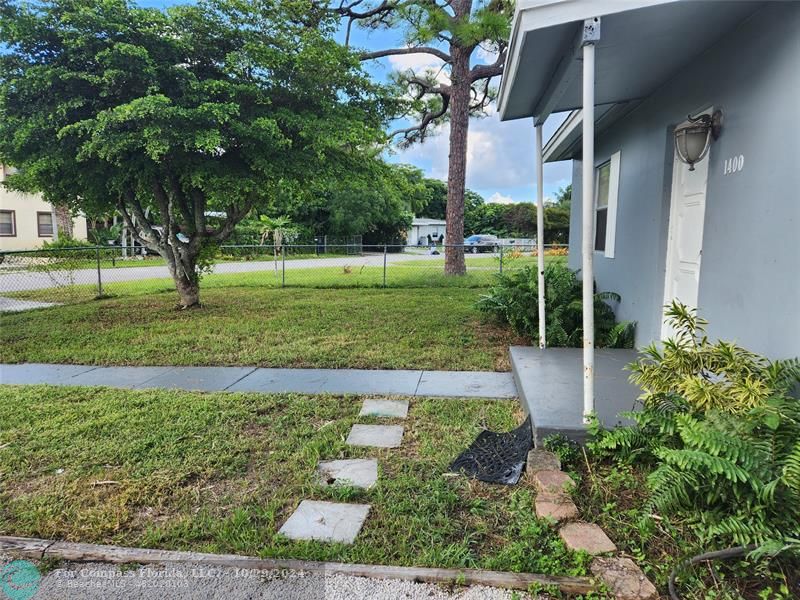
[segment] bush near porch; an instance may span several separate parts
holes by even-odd
[[[675,335],[660,348],[654,345],[643,350],[640,359],[630,366],[633,381],[643,388],[642,410],[626,414],[636,424],[605,431],[595,424],[587,455],[571,453],[571,466],[580,473],[581,483],[577,497],[583,512],[601,523],[621,547],[644,563],[654,579],[665,586],[670,571],[686,558],[712,550],[742,546],[741,555],[725,562],[678,569],[678,587],[686,598],[800,598],[800,401],[791,394],[800,379],[800,360],[771,361],[728,342],[708,340],[704,331],[706,323],[688,308],[676,302],[666,311]]]
[[[538,271],[529,265],[521,269],[496,275],[496,282],[478,301],[477,306],[479,310],[495,317],[501,322],[508,325],[519,335],[538,341],[539,337],[538,292]],[[562,262],[549,261],[544,269],[546,330],[547,345],[551,347],[582,347],[582,283],[577,276],[578,272],[570,269]],[[614,311],[609,302],[619,302],[621,298],[614,292],[598,292],[594,294],[595,347],[633,348],[635,322],[617,322]]]

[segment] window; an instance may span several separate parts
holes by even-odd
[[[595,170],[596,175],[595,188],[595,232],[594,247],[595,251],[604,253],[605,258],[614,258],[616,225],[617,201],[619,183],[620,151],[611,156],[610,160],[598,166]]]
[[[0,236],[8,237],[12,237],[16,236],[16,231],[15,212],[11,210],[0,210]]]
[[[53,222],[52,213],[48,212],[37,212],[37,219],[38,237],[53,237]]]
[[[606,242],[608,207],[609,182],[610,178],[610,162],[607,162],[596,169],[595,219],[595,239],[594,250],[605,252]]]

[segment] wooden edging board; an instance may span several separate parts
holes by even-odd
[[[599,589],[592,578],[491,571],[476,569],[455,569],[408,567],[323,562],[288,559],[262,559],[253,557],[137,548],[67,542],[8,536],[0,536],[0,553],[35,559],[54,558],[68,561],[148,564],[181,563],[248,569],[273,570],[290,570],[386,579],[394,579],[443,584],[482,585],[526,591],[531,586],[553,586],[570,595],[586,594]]]

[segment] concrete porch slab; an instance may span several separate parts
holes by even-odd
[[[543,438],[552,433],[562,433],[575,440],[582,441],[586,438],[586,428],[582,421],[583,401],[583,375],[582,348],[552,348],[542,349],[524,346],[511,346],[510,351],[512,371],[522,406],[531,417],[535,442],[537,446]],[[628,381],[629,372],[623,368],[637,358],[637,351],[632,349],[596,349],[595,354],[595,410],[601,422],[610,427],[623,422],[618,413],[633,409],[640,390]]]
[[[41,384],[50,384],[71,385],[71,379],[77,375],[97,369],[97,366],[85,365],[55,365],[32,363],[6,364],[0,370],[0,384],[14,384],[18,385]]]
[[[456,397],[499,398],[514,398],[518,395],[512,373],[487,372],[448,371],[424,371],[415,394],[422,397],[443,395],[441,390],[447,390],[447,395]]]
[[[362,406],[359,416],[373,416],[406,419],[409,406],[408,400],[369,399],[365,399]]]
[[[398,425],[374,425],[354,424],[346,441],[347,445],[386,448],[392,448],[399,447],[401,443],[403,434],[403,427]]]
[[[321,462],[318,467],[318,474],[322,485],[352,486],[367,489],[371,488],[378,480],[378,464],[376,459],[347,459]]]
[[[317,540],[353,544],[370,510],[370,505],[336,503],[330,502],[303,500],[295,511],[278,531],[290,539],[299,540]]]

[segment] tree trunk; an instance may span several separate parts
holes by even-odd
[[[179,298],[179,308],[183,309],[200,307],[200,297],[199,278],[196,267],[197,259],[197,253],[184,252],[183,256],[178,256],[170,246],[164,253],[160,253],[167,263],[171,275],[174,281]]]
[[[451,73],[449,157],[446,219],[447,245],[445,249],[445,273],[449,275],[462,275],[466,272],[463,243],[464,237],[464,200],[466,169],[467,142],[471,83],[469,69],[470,52],[457,47],[451,47],[452,64]]]
[[[54,205],[54,209],[56,224],[56,229],[58,237],[73,238],[73,222],[69,207],[61,205]]]

